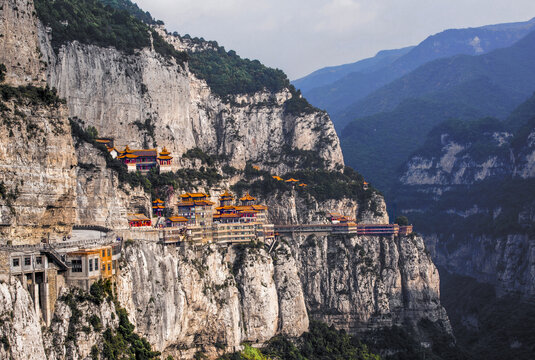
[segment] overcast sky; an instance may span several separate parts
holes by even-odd
[[[243,57],[258,59],[266,65],[284,70],[292,80],[303,76],[322,67],[352,62],[375,55],[378,50],[397,48],[417,44],[430,35],[451,28],[473,27],[506,22],[526,21],[535,16],[535,0],[529,0],[230,0],[134,0],[143,9],[150,12],[156,18],[164,21],[168,30],[216,41],[228,50],[233,49]]]

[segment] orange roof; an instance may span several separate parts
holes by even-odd
[[[229,205],[224,206],[216,207],[216,210],[228,210],[235,209],[235,206]]]
[[[163,203],[161,204],[165,203],[160,199],[159,198],[155,200],[154,199],[153,203]]]
[[[255,165],[251,166],[254,168],[252,169],[259,170],[260,170],[260,167]]]
[[[253,201],[257,199],[251,196],[251,195],[247,193],[244,197],[240,198],[240,201]]]
[[[149,221],[150,219],[143,214],[128,214],[127,217],[128,221]]]
[[[299,182],[299,180],[292,178],[289,179],[284,181],[287,182]]]
[[[181,195],[182,198],[200,198],[207,197],[210,195],[203,193],[186,193]]]
[[[256,210],[267,210],[268,208],[267,206],[263,205],[252,205],[252,208]]]
[[[235,213],[226,213],[222,214],[217,214],[212,217],[216,218],[235,218],[239,217],[239,215]]]
[[[118,151],[115,147],[108,147],[107,145],[107,149],[110,153],[111,152],[114,150],[119,153],[119,149]]]
[[[178,207],[193,206],[204,206],[213,205],[214,203],[210,201],[206,200],[196,200],[192,201],[182,201],[177,204]]]
[[[184,218],[186,217],[178,216],[172,216],[174,217],[170,217],[166,219],[169,220],[173,222],[188,222],[188,219]]]
[[[162,205],[156,205],[152,207],[154,208],[152,209],[163,209],[166,207]]]
[[[308,185],[304,183],[298,185],[301,187],[307,187]]]
[[[220,200],[229,199],[234,199],[233,195],[227,191],[225,191],[225,192],[221,194],[219,198]]]
[[[104,138],[100,139],[96,139],[95,141],[99,143],[105,143],[103,144],[111,142],[111,139],[107,139]]]
[[[170,153],[166,148],[165,146],[160,153],[160,155],[169,155]]]
[[[368,185],[368,182],[364,181],[363,183],[364,185]]]
[[[173,157],[164,155],[165,156],[158,156],[158,159],[163,160],[168,160],[173,159]]]
[[[235,209],[239,212],[256,213],[259,211],[255,210],[252,206],[236,206]]]
[[[126,145],[125,150],[123,152],[127,153],[131,153],[133,151],[128,147],[130,146]]]
[[[281,177],[277,176],[272,176],[272,178],[279,181],[283,181],[283,179]]]
[[[76,251],[70,252],[67,254],[73,256],[89,255],[93,255],[100,254],[101,249],[100,248],[98,249],[80,249]]]

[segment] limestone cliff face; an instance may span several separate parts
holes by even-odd
[[[115,229],[121,229],[128,228],[127,213],[135,212],[150,214],[151,208],[150,195],[146,194],[142,188],[133,189],[127,184],[120,184],[116,173],[106,167],[106,161],[99,150],[89,144],[85,143],[76,147],[76,152],[78,163],[76,170],[76,211],[75,224],[80,225],[97,225]]]
[[[532,191],[535,159],[534,144],[535,134],[533,130],[518,134],[482,129],[472,141],[465,141],[446,132],[440,135],[440,144],[435,144],[436,150],[414,156],[406,165],[400,180],[398,195],[403,199],[402,212],[421,220],[418,225],[436,224],[437,217],[444,219],[437,226],[424,228],[426,242],[437,264],[451,272],[469,276],[495,285],[502,292],[511,292],[534,296],[535,266],[534,240],[531,229],[535,219],[535,202]]]
[[[297,268],[291,258],[281,259],[274,264],[272,258],[262,249],[208,245],[178,249],[149,243],[140,243],[126,248],[122,271],[117,284],[119,299],[127,308],[131,320],[142,334],[159,350],[176,358],[191,358],[195,352],[202,349],[213,357],[219,352],[215,345],[228,350],[238,349],[242,341],[263,342],[280,333],[299,335],[308,329],[308,318],[304,302],[304,297],[297,274]]]
[[[525,144],[519,152],[517,156],[517,165],[515,168],[515,175],[519,176],[523,178],[535,178],[535,128],[529,134],[526,139]]]
[[[32,99],[23,96],[0,103],[3,107],[1,113],[2,121],[0,125],[0,163],[0,181],[5,189],[0,201],[0,212],[1,222],[7,226],[0,227],[0,233],[3,239],[12,238],[14,244],[40,241],[44,238],[54,238],[68,233],[74,221],[76,175],[75,171],[76,159],[65,108],[62,104],[34,104]]]
[[[248,161],[279,171],[284,172],[299,165],[293,158],[280,158],[284,149],[313,150],[326,161],[331,170],[343,164],[339,141],[328,115],[322,112],[299,116],[285,114],[283,104],[291,96],[287,90],[278,93],[262,92],[251,95],[236,95],[232,102],[226,103],[213,94],[205,82],[198,79],[173,60],[165,59],[150,49],[144,49],[133,55],[126,55],[114,49],[81,44],[74,42],[63,46],[57,56],[52,49],[46,31],[40,26],[39,34],[44,60],[50,63],[47,70],[48,85],[58,88],[60,96],[66,98],[70,116],[75,116],[96,127],[100,135],[114,137],[118,146],[166,146],[174,155],[180,155],[190,148],[198,147],[211,154],[224,155],[231,166],[242,169]],[[154,126],[152,133],[143,129],[144,124]]]
[[[33,1],[19,0],[1,0],[0,5],[0,63],[4,63],[9,71],[6,74],[6,83],[16,86],[30,84],[38,86],[45,86],[46,82],[44,74],[44,64],[40,62],[40,58],[39,41],[37,31],[38,20],[35,13]]]
[[[23,92],[16,89],[7,90],[0,103],[0,183],[1,187],[0,206],[0,235],[3,243],[9,238],[14,244],[39,242],[44,238],[56,238],[68,233],[74,220],[75,172],[76,160],[67,115],[66,107],[44,90],[46,84],[40,54],[37,32],[37,21],[32,1],[4,0],[0,2],[0,62],[6,66],[5,84],[12,86],[32,85],[37,87]]]
[[[77,299],[78,289],[64,289],[63,293],[58,302],[56,308],[53,321],[50,327],[46,329],[44,336],[44,345],[47,355],[46,359],[77,360],[87,359],[91,357],[92,348],[94,347],[102,352],[103,336],[103,331],[107,329],[116,329],[119,323],[118,315],[114,306],[113,302],[104,300],[100,304],[87,300]]]
[[[530,235],[522,234],[513,234],[505,236],[480,235],[470,234],[464,237],[462,243],[456,246],[448,246],[448,242],[436,234],[425,235],[426,244],[437,265],[451,272],[473,277],[480,281],[494,284],[499,294],[503,294],[511,292],[531,297],[535,296],[535,243]]]
[[[39,317],[35,311],[32,300],[29,294],[17,280],[10,284],[6,283],[0,283],[0,337],[2,341],[0,348],[0,358],[4,359],[23,360],[27,359],[32,360],[37,360],[46,359],[43,341],[43,336]]]
[[[439,277],[438,272],[426,251],[422,238],[417,236],[399,238],[387,237],[325,236],[308,235],[310,236],[297,236],[287,239],[296,259],[310,317],[321,320],[353,333],[392,325],[407,326],[418,332],[418,322],[423,319],[427,319],[438,324],[447,332],[451,332],[448,317],[439,300]]]

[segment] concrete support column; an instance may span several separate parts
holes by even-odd
[[[34,307],[36,314],[39,314],[40,310],[39,301],[39,284],[36,284],[34,283],[30,285],[30,293],[34,303]]]
[[[39,286],[40,297],[42,306],[42,310],[41,308],[43,319],[46,325],[49,326],[51,321],[50,306],[49,299],[50,301],[49,294],[49,284],[47,283],[40,283]]]

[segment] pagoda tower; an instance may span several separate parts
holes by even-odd
[[[173,157],[170,156],[170,153],[165,146],[159,154],[158,159],[160,169],[160,173],[166,172],[170,172],[171,170],[172,161]]]

